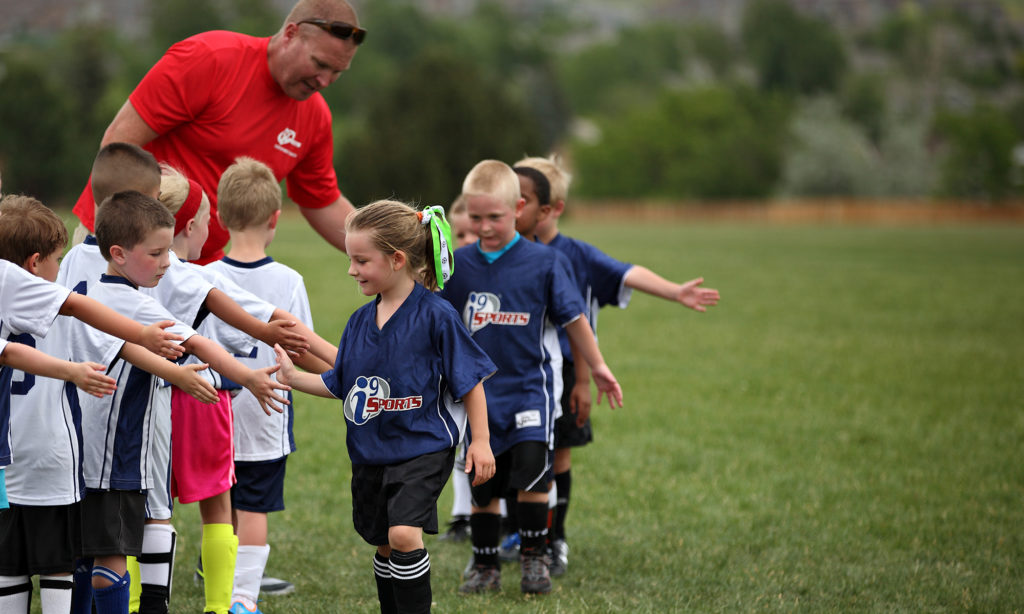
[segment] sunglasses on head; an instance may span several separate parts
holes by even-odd
[[[325,19],[307,19],[296,22],[299,24],[308,24],[313,25],[321,29],[342,40],[352,39],[355,45],[360,45],[366,37],[367,32],[366,30],[341,21],[333,21],[329,22]]]

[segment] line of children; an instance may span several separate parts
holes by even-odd
[[[82,413],[78,395],[59,381],[20,374],[13,384],[10,372],[0,379],[5,382],[2,402],[11,406],[13,462],[10,471],[13,508],[3,513],[0,549],[0,583],[8,589],[0,600],[0,611],[26,611],[32,587],[29,575],[41,574],[40,587],[44,613],[67,612],[71,602],[70,577],[80,541],[80,503],[84,488],[80,463],[83,446],[81,426]],[[3,283],[0,293],[6,298],[15,293],[15,302],[4,301],[2,337],[21,330],[17,338],[61,357],[72,357],[74,348],[71,329],[79,324],[67,318],[54,318],[52,296],[59,303],[80,302],[88,309],[96,307],[139,329],[141,325],[99,303],[52,283],[68,236],[61,219],[36,200],[28,197],[8,197],[0,205],[0,256],[4,270],[24,268],[30,282],[21,281],[16,288]],[[178,367],[143,348],[117,341],[122,353],[140,365],[176,381],[201,396],[212,398],[212,390],[195,372],[203,367]],[[87,364],[100,364],[103,370],[107,364],[97,361]],[[123,385],[116,394],[124,395]]]
[[[533,214],[520,216],[517,221],[517,228],[521,233],[565,254],[572,264],[579,290],[586,300],[587,317],[596,332],[598,310],[608,304],[626,308],[633,289],[679,303],[700,313],[719,302],[719,291],[702,287],[703,277],[680,284],[666,280],[645,267],[617,261],[590,244],[559,234],[558,221],[564,212],[571,176],[552,159],[528,156],[515,164],[522,196]],[[587,445],[593,439],[589,416],[591,402],[588,371],[584,362],[576,360],[565,335],[560,333],[560,341],[565,360],[563,368],[564,393],[561,400],[563,414],[554,424],[554,480],[557,499],[551,527],[552,575],[563,575],[567,569],[569,548],[565,539],[565,522],[572,490],[571,448]]]
[[[584,306],[564,264],[545,246],[521,239],[515,228],[515,217],[524,204],[516,174],[504,162],[486,160],[477,164],[467,175],[462,188],[473,233],[479,237],[477,244],[458,249],[454,257],[458,272],[440,293],[462,314],[464,325],[499,368],[485,384],[489,410],[488,421],[492,449],[496,452],[496,478],[472,489],[473,506],[471,519],[474,565],[460,591],[466,593],[500,590],[499,541],[499,499],[510,488],[517,490],[517,513],[521,534],[522,592],[543,594],[552,590],[546,551],[549,456],[548,450],[555,407],[556,379],[552,367],[553,357],[561,355],[554,326],[564,326],[592,370],[600,395],[608,394],[611,407],[621,406],[622,390],[601,355],[584,314]],[[470,428],[470,441],[480,434]]]
[[[474,437],[467,450],[466,468],[478,487],[491,477],[495,467],[488,436],[488,410],[483,383],[495,370],[495,365],[474,342],[454,309],[430,290],[452,284],[451,235],[441,207],[433,207],[417,212],[403,203],[378,200],[350,216],[346,224],[346,250],[351,261],[349,269],[364,295],[377,297],[349,317],[333,369],[321,375],[295,373],[286,354],[279,349],[280,379],[294,388],[318,396],[342,399],[347,427],[347,443],[352,462],[353,521],[358,534],[377,549],[372,561],[382,613],[431,611],[430,559],[423,543],[422,532],[437,533],[436,501],[453,467],[455,448],[462,436],[467,416]]]

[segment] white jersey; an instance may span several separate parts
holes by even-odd
[[[276,306],[241,287],[234,281],[214,269],[178,260],[178,265],[192,275],[202,279],[223,292],[238,304],[245,311],[259,320],[266,322],[270,322]],[[229,325],[212,314],[202,320],[197,327],[199,334],[211,339],[236,356],[247,356],[255,350],[258,341],[243,331]],[[226,380],[210,368],[200,373],[218,389],[237,388],[239,385]],[[190,356],[185,364],[203,362],[194,356]]]
[[[80,500],[85,491],[81,476],[81,411],[77,390],[73,383],[15,371],[11,387],[11,444],[14,461],[6,471],[6,483],[9,501],[18,505],[47,506],[68,505]],[[24,334],[13,337],[17,342],[32,346],[48,355],[64,360],[70,359],[70,330],[73,318],[59,316],[46,338]]]
[[[151,458],[154,445],[168,445],[159,438],[153,415],[154,411],[169,411],[169,407],[154,403],[154,393],[161,380],[117,358],[124,342],[84,325],[77,325],[72,328],[71,341],[72,359],[78,361],[88,360],[108,365],[108,375],[117,381],[117,389],[113,395],[99,399],[83,393],[78,394],[83,416],[83,473],[87,487],[97,489],[144,490],[154,487],[153,471],[166,471],[166,467],[155,467]],[[153,298],[142,294],[126,278],[103,274],[97,282],[89,285],[89,295],[118,312],[144,325],[176,318]],[[179,322],[167,330],[188,339],[197,333],[191,328]]]
[[[287,406],[283,413],[266,416],[253,395],[246,389],[233,398],[235,461],[261,461],[279,459],[295,450],[293,430],[293,406]],[[309,302],[302,276],[290,268],[267,257],[255,262],[241,262],[227,258],[207,264],[205,268],[217,271],[242,287],[247,288],[262,299],[291,313],[312,330],[313,325]],[[260,341],[250,354],[238,359],[247,366],[256,369],[276,364],[273,349]]]
[[[56,320],[60,309],[70,294],[69,290],[35,276],[9,261],[0,259],[0,338],[8,340],[15,335],[27,334],[45,337]],[[9,431],[10,421],[10,395],[3,393],[0,397],[0,468],[6,467],[12,460]],[[3,366],[0,370],[0,391],[9,390],[13,375],[13,369]]]

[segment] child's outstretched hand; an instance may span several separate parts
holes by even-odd
[[[301,334],[290,330],[296,325],[295,321],[279,319],[268,322],[270,341],[270,345],[280,345],[289,353],[297,357],[302,355],[308,350],[310,346],[306,337]]]
[[[187,364],[178,368],[177,376],[170,382],[200,402],[209,404],[216,403],[219,399],[217,392],[213,385],[198,373],[208,368],[208,364]]]
[[[113,393],[116,388],[116,383],[114,379],[104,375],[105,367],[100,364],[92,362],[71,362],[71,380],[80,390],[99,398]]]
[[[687,307],[699,312],[705,312],[707,306],[716,306],[719,300],[719,294],[718,290],[707,288],[701,288],[700,286],[705,280],[701,277],[689,281],[682,284],[676,299],[680,303]]]
[[[292,377],[295,372],[294,364],[288,354],[279,344],[275,344],[274,349],[279,369],[277,373],[277,380],[281,383],[288,385],[292,385]]]
[[[251,370],[244,386],[252,392],[267,415],[271,415],[271,410],[281,413],[284,411],[284,406],[289,404],[288,400],[274,392],[275,390],[290,391],[291,387],[269,377],[280,369],[280,365],[273,365],[264,368]],[[275,344],[275,348],[280,347]]]
[[[183,348],[176,342],[184,340],[182,336],[163,330],[176,324],[172,321],[167,320],[144,326],[138,343],[151,352],[165,358],[175,360],[183,354]]]
[[[495,472],[495,460],[487,440],[474,439],[467,450],[465,468],[465,472],[468,476],[475,469],[475,475],[472,483],[473,487],[482,484],[491,478]]]
[[[614,409],[622,406],[622,401],[623,397],[622,390],[616,379],[610,369],[604,363],[592,369],[592,377],[598,389],[598,393],[597,404],[600,404],[603,395],[607,395],[610,407]]]

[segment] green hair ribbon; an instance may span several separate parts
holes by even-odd
[[[422,225],[430,225],[432,240],[435,275],[439,289],[443,289],[446,281],[450,278],[454,271],[454,259],[451,251],[452,239],[450,225],[445,216],[444,208],[440,206],[429,206],[417,212]]]

